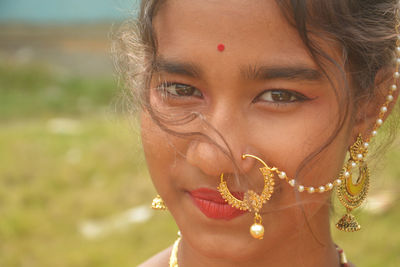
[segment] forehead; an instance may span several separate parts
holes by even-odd
[[[217,49],[218,44],[223,43],[226,47],[223,58],[218,58],[219,61],[229,62],[229,64],[240,62],[259,61],[266,63],[301,63],[302,65],[315,66],[313,61],[295,29],[288,23],[277,4],[272,0],[245,1],[241,0],[169,0],[161,7],[154,20],[154,25],[157,36],[159,54],[174,58],[187,58],[188,60],[207,61],[214,59],[218,56]]]

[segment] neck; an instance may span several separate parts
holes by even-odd
[[[274,240],[281,240],[277,243],[271,244],[268,240],[268,236],[265,236],[263,241],[256,240],[260,244],[258,249],[254,250],[254,253],[247,257],[245,257],[240,261],[232,261],[231,257],[219,258],[215,258],[208,257],[192,247],[183,236],[180,246],[178,256],[179,267],[194,266],[192,267],[203,266],[211,267],[215,266],[222,267],[246,266],[250,267],[257,266],[279,266],[283,267],[290,266],[317,266],[336,267],[340,266],[338,253],[330,235],[329,218],[329,210],[327,209],[314,215],[305,226],[300,229],[295,229],[291,235],[287,235],[280,238],[274,238]],[[242,249],[252,249],[244,243]]]

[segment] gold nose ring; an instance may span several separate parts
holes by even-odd
[[[274,190],[274,173],[277,173],[277,168],[273,167],[269,167],[263,160],[256,156],[249,154],[242,155],[242,159],[249,157],[255,159],[260,162],[264,166],[259,169],[264,178],[264,186],[262,191],[260,195],[252,190],[248,190],[244,195],[243,200],[240,200],[233,196],[230,191],[224,178],[223,172],[220,177],[220,183],[217,188],[220,193],[222,197],[227,203],[233,207],[238,209],[255,213],[254,218],[254,223],[250,228],[250,232],[253,237],[257,239],[263,239],[264,233],[264,228],[262,224],[262,218],[259,212],[264,204],[270,199]]]

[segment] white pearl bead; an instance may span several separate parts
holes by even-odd
[[[396,91],[397,90],[397,86],[394,84],[393,85],[392,84],[390,88],[392,91]]]
[[[344,174],[344,175],[347,179],[350,175],[350,174],[347,170]]]
[[[357,166],[358,165],[354,162],[352,162],[351,165],[353,168]]]
[[[397,46],[396,49],[397,54],[400,55],[400,47]]]
[[[320,186],[319,189],[320,194],[321,193],[325,192],[325,187],[324,186]]]
[[[301,192],[303,192],[305,188],[304,187],[303,185],[299,185],[298,187],[298,191]]]
[[[369,147],[369,143],[367,142],[364,143],[364,148],[368,148]]]
[[[314,187],[309,187],[308,189],[308,193],[314,193],[315,191]]]
[[[293,179],[288,182],[293,188],[295,185],[295,180]]]
[[[400,62],[400,58],[396,58],[396,64],[398,64],[399,66]]]
[[[386,113],[387,111],[387,107],[385,106],[384,105],[381,109],[382,114],[383,113]]]
[[[257,239],[262,239],[264,235],[264,229],[263,225],[256,223],[254,223],[250,228],[250,232],[253,237]]]
[[[278,176],[279,176],[280,179],[285,179],[286,177],[286,173],[284,172],[280,172]]]
[[[387,99],[389,102],[393,101],[393,96],[392,95],[388,95],[387,98]]]
[[[375,130],[373,131],[372,132],[372,136],[376,136],[377,135],[377,131]]]
[[[381,119],[377,119],[376,123],[379,125],[382,125],[383,124],[383,120]]]
[[[358,160],[362,160],[363,159],[363,155],[361,154],[357,154],[357,158]]]
[[[333,184],[332,183],[328,183],[327,186],[328,189],[332,189],[333,188]]]
[[[396,80],[397,79],[400,77],[400,73],[396,71],[393,76]],[[396,63],[398,60],[399,59],[396,59]]]
[[[336,179],[335,181],[336,185],[341,185],[342,181],[341,179]]]

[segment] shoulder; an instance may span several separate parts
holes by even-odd
[[[138,266],[139,267],[164,267],[169,265],[169,260],[172,247],[170,247],[166,249],[153,256],[149,259],[143,263]]]

